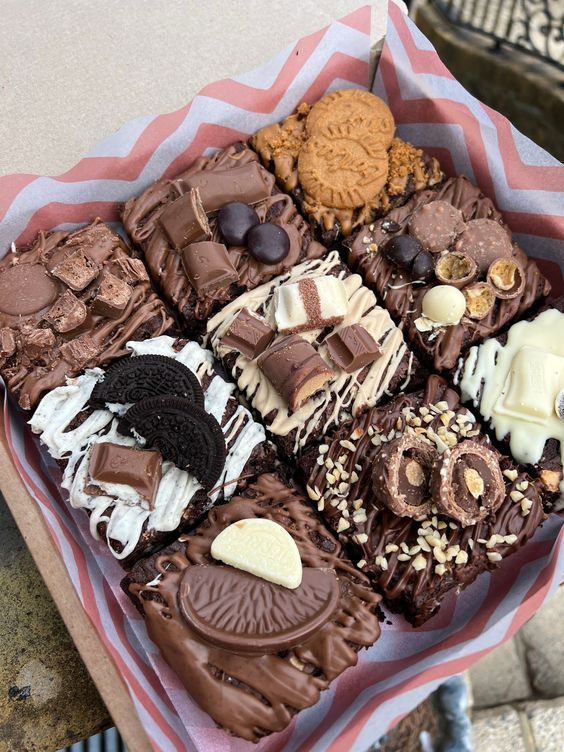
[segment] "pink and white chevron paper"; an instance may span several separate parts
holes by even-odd
[[[58,487],[58,470],[41,449],[9,397],[3,402],[6,431],[14,462],[47,523],[84,608],[119,669],[154,748],[163,752],[251,752],[291,752],[362,752],[446,678],[465,669],[516,631],[551,596],[564,575],[564,536],[561,517],[552,516],[531,542],[492,575],[485,575],[459,596],[450,596],[438,616],[416,631],[396,615],[384,624],[380,641],[360,656],[359,664],[341,677],[315,707],[300,713],[288,729],[255,745],[228,737],[193,703],[146,634],[143,621],[119,587],[122,570],[103,545],[91,540],[85,515],[65,504]],[[163,174],[173,176],[201,153],[226,145],[290,113],[301,100],[315,100],[330,88],[367,86],[371,8],[367,6],[292,45],[263,66],[245,75],[208,85],[185,108],[169,114],[140,118],[127,124],[66,173],[60,176],[12,175],[0,179],[0,253],[5,253],[12,242],[29,242],[40,228],[70,227],[98,216],[116,223],[119,204]],[[373,90],[389,101],[401,135],[439,156],[447,172],[469,174],[500,206],[525,248],[543,259],[544,269],[561,285],[560,270],[564,252],[564,167],[515,130],[502,116],[473,99],[441,64],[433,48],[396,6],[390,5],[387,41]]]

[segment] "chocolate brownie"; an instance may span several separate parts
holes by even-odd
[[[374,294],[363,284],[359,275],[352,275],[342,263],[337,252],[333,251],[324,259],[307,261],[293,268],[287,275],[281,276],[239,297],[208,321],[208,341],[264,423],[283,454],[291,459],[333,427],[399,391],[422,383],[422,370],[405,343],[400,329],[395,326],[386,310],[378,305]],[[260,341],[263,350],[259,352],[254,344]]]
[[[440,376],[430,376],[424,391],[399,397],[385,407],[375,408],[343,426],[302,458],[300,465],[306,480],[308,495],[343,542],[348,544],[358,567],[369,576],[391,610],[401,613],[416,627],[433,617],[448,591],[465,587],[483,572],[492,569],[528,541],[545,518],[538,489],[528,474],[494,448],[468,409],[461,407],[458,394]]]
[[[394,319],[405,323],[407,335],[414,347],[440,372],[455,369],[459,357],[470,345],[496,333],[527,311],[550,292],[550,285],[537,266],[514,241],[499,211],[467,177],[450,178],[437,190],[419,192],[405,205],[390,212],[386,218],[365,226],[347,242],[349,249],[347,261],[381,297]]]
[[[307,224],[298,213],[291,199],[276,189],[273,176],[261,167],[255,154],[243,143],[237,143],[209,157],[201,157],[175,179],[160,179],[138,197],[127,201],[123,214],[124,225],[130,237],[142,250],[152,278],[167,300],[180,314],[188,331],[196,334],[202,329],[206,319],[239,293],[253,288],[308,258],[318,258],[326,252],[325,248],[313,240]]]
[[[471,348],[460,365],[455,377],[455,383],[459,384],[463,400],[471,402],[516,461],[526,466],[531,473],[540,480],[543,498],[549,508],[561,509],[564,502],[564,296],[548,304],[537,316],[513,325],[507,332]]]
[[[272,475],[264,475],[225,505],[212,509],[199,527],[150,559],[140,561],[123,580],[122,586],[145,617],[148,633],[193,699],[227,732],[254,742],[271,733],[283,730],[300,710],[314,705],[336,677],[357,662],[357,653],[377,640],[380,633],[378,607],[380,597],[370,589],[368,579],[345,558],[339,544],[320,522],[303,496]]]
[[[167,336],[127,344],[134,356],[113,365],[109,370],[91,369],[47,394],[39,404],[30,424],[53,457],[61,462],[63,469],[62,487],[68,491],[71,505],[89,513],[92,536],[105,540],[112,553],[125,568],[168,542],[198,521],[211,505],[227,499],[251,477],[272,469],[275,459],[274,446],[266,439],[264,429],[233,396],[234,388],[217,373],[212,354],[193,342],[177,341]],[[173,377],[172,369],[188,371],[197,384]],[[147,416],[154,429],[140,421],[140,413]]]
[[[329,93],[311,107],[305,103],[280,123],[264,127],[252,137],[251,143],[266,167],[274,173],[279,186],[291,196],[309,221],[315,237],[329,247],[402,204],[416,191],[439,185],[443,177],[438,161],[409,143],[394,137],[395,126],[392,114],[383,100],[364,90],[346,89]]]
[[[29,410],[35,406],[44,393],[64,383],[66,378],[78,374],[83,368],[104,365],[125,354],[125,343],[129,340],[138,340],[161,335],[175,323],[151,287],[144,265],[109,226],[98,220],[73,233],[61,231],[40,234],[30,247],[19,249],[15,248],[0,261],[0,373],[22,408]]]

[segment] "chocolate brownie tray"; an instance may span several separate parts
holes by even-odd
[[[386,218],[364,226],[348,243],[347,261],[379,295],[395,320],[403,322],[410,342],[436,371],[450,371],[456,367],[459,356],[473,343],[496,333],[540,302],[550,291],[550,285],[537,266],[515,242],[501,214],[487,197],[465,177],[450,178],[435,191],[424,191],[415,195],[402,207],[392,210]]]
[[[379,306],[373,293],[343,265],[337,252],[333,251],[326,258],[304,262],[290,272],[240,296],[207,322],[207,335],[210,345],[258,414],[285,457],[293,462],[298,453],[348,416],[355,415],[398,392],[421,384],[422,371],[416,358],[405,344],[401,330],[395,326],[386,310]]]
[[[263,475],[225,505],[212,509],[200,527],[149,559],[140,561],[124,579],[122,586],[145,617],[148,633],[193,699],[227,732],[254,742],[273,732],[283,730],[298,712],[318,702],[320,695],[345,669],[356,664],[359,651],[372,645],[380,635],[378,596],[370,589],[368,579],[346,558],[339,543],[324,527],[304,497],[272,474]]]
[[[492,569],[528,541],[545,518],[539,492],[529,475],[493,447],[470,411],[460,405],[458,393],[438,376],[430,376],[424,391],[399,397],[387,406],[377,407],[341,428],[303,456],[300,464],[311,500],[350,550],[358,568],[369,576],[391,610],[402,613],[416,627],[436,614],[446,593],[470,585],[481,573]]]
[[[63,467],[62,487],[68,491],[70,504],[89,513],[91,535],[105,541],[113,555],[126,569],[197,522],[211,505],[227,499],[250,478],[273,467],[275,456],[274,447],[266,439],[264,430],[233,396],[233,387],[217,373],[212,354],[193,342],[178,341],[166,336],[127,344],[133,356],[119,361],[108,370],[90,369],[47,394],[37,407],[30,424],[50,453]]]
[[[125,345],[128,340],[140,340],[165,333],[174,323],[162,302],[153,291],[144,265],[109,226],[97,220],[76,232],[40,233],[33,245],[19,249],[15,247],[0,262],[0,373],[23,409],[33,408],[45,392],[64,383],[66,377],[75,376],[84,368],[104,365],[125,354]]]
[[[205,325],[206,319],[241,292],[253,288],[308,258],[318,258],[326,252],[324,247],[312,240],[308,226],[298,213],[291,199],[275,188],[273,176],[261,167],[255,154],[245,144],[237,143],[209,157],[200,157],[186,170],[173,179],[158,180],[140,196],[127,201],[123,213],[123,223],[132,241],[141,248],[153,280],[173,308],[180,314],[187,332],[198,333]]]
[[[549,303],[534,317],[513,325],[504,335],[489,339],[471,348],[456,373],[454,380],[460,387],[463,399],[471,403],[495,433],[496,437],[517,462],[527,466],[532,474],[540,480],[543,497],[550,508],[563,509],[564,502],[564,296]]]

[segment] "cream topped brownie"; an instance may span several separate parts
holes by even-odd
[[[405,205],[390,212],[386,218],[365,226],[348,242],[347,262],[384,301],[393,318],[404,323],[409,340],[438,371],[454,370],[461,354],[471,345],[497,332],[540,302],[550,291],[550,285],[537,266],[514,241],[498,209],[465,176],[449,179],[435,191],[423,191],[415,195]]]
[[[515,324],[502,336],[488,339],[481,344],[470,349],[455,375],[455,381],[460,387],[463,400],[472,402],[482,417],[493,429],[497,438],[507,447],[516,461],[527,466],[531,473],[540,479],[543,497],[549,506],[560,510],[564,505],[564,297],[560,297],[533,318]]]
[[[438,161],[407,142],[394,137],[395,125],[392,114],[384,101],[367,91],[355,89],[344,89],[327,94],[312,106],[302,102],[295,112],[280,123],[264,127],[252,137],[251,144],[267,168],[273,172],[280,187],[292,196],[312,227],[315,237],[330,247],[362,226],[386,214],[394,207],[402,204],[416,191],[439,185],[444,178]]]
[[[469,410],[461,406],[458,394],[441,376],[430,376],[424,391],[400,396],[384,407],[377,407],[343,426],[304,456],[299,464],[306,480],[308,494],[326,520],[354,554],[357,567],[369,576],[391,610],[401,613],[416,627],[434,616],[447,592],[468,586],[483,572],[492,569],[526,543],[545,519],[541,499],[535,483],[525,471],[495,449]]]
[[[264,429],[233,396],[234,388],[217,373],[212,354],[195,343],[163,336],[141,342],[129,342],[127,346],[133,355],[114,364],[107,370],[91,369],[47,394],[39,404],[30,424],[50,453],[63,467],[62,487],[68,491],[70,504],[89,513],[92,536],[105,540],[113,555],[127,568],[136,560],[168,542],[195,523],[211,505],[227,499],[251,477],[272,468],[275,460],[274,447],[266,439]]]
[[[275,188],[274,179],[260,164],[255,153],[242,143],[237,143],[209,157],[201,157],[175,179],[160,179],[138,197],[127,201],[123,214],[124,225],[130,237],[143,251],[145,260],[153,280],[173,308],[178,311],[189,331],[198,332],[203,328],[206,319],[241,292],[255,287],[306,259],[321,257],[327,250],[312,239],[308,225],[298,213],[291,199]]]
[[[20,249],[14,247],[0,262],[0,373],[21,407],[28,410],[34,407],[44,393],[64,383],[66,378],[76,375],[85,367],[102,366],[124,355],[126,342],[161,335],[175,323],[162,302],[153,291],[144,265],[109,226],[97,220],[76,232],[59,231],[40,234],[31,246]]]
[[[207,322],[207,338],[215,352],[263,421],[272,437],[286,457],[291,458],[340,422],[358,414],[401,390],[421,383],[422,375],[417,361],[404,342],[401,330],[395,326],[386,310],[378,305],[374,294],[363,284],[359,275],[352,275],[342,263],[337,252],[333,251],[324,259],[308,261],[294,267],[290,272],[238,297]]]
[[[158,554],[139,562],[123,580],[122,587],[143,614],[148,633],[191,696],[227,733],[252,741],[284,729],[298,712],[317,703],[321,694],[343,671],[356,664],[358,651],[373,644],[380,635],[378,602],[382,599],[370,589],[368,579],[345,557],[338,542],[321,523],[302,494],[284,484],[275,475],[263,475],[227,504],[213,508],[200,526]]]

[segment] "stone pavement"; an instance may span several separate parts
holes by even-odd
[[[469,675],[473,700],[472,731],[474,752],[563,752],[564,742],[564,585],[557,594],[509,641],[486,656],[470,670]]]

